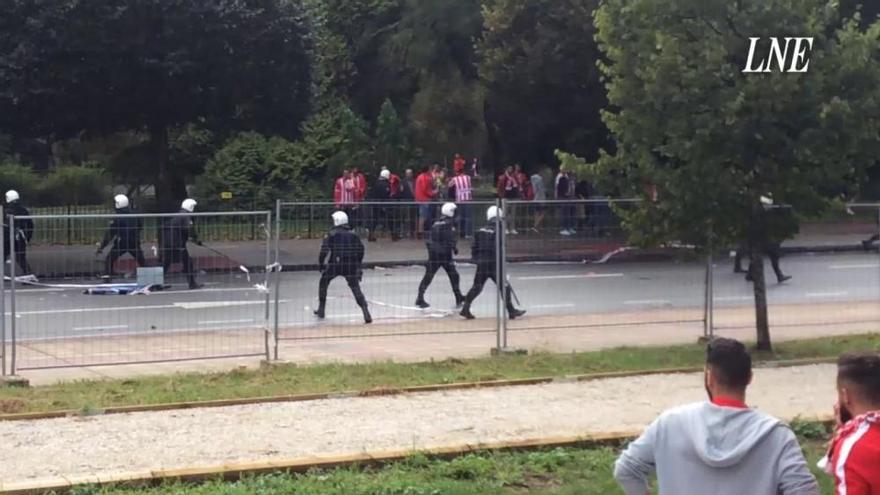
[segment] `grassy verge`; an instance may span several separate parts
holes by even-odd
[[[607,495],[621,493],[613,480],[612,467],[618,451],[607,448],[578,448],[520,452],[473,454],[449,460],[432,460],[419,456],[404,462],[373,469],[348,468],[300,475],[283,473],[247,478],[234,482],[219,481],[196,485],[169,483],[155,487],[81,488],[75,495],[155,495],[164,494],[187,495],[252,495],[308,494],[313,495],[479,495],[551,494],[564,495]],[[822,437],[816,437],[817,425],[806,424],[804,430],[809,436],[800,438],[811,466],[823,455],[824,431]],[[832,494],[831,479],[814,468],[814,472],[822,484],[823,494]]]
[[[541,354],[469,360],[452,360],[414,364],[383,363],[359,365],[322,365],[303,367],[284,365],[261,370],[208,374],[185,374],[124,380],[68,383],[28,389],[0,389],[0,413],[43,412],[63,410],[99,410],[106,407],[330,392],[424,385],[555,376],[618,371],[635,371],[662,368],[701,366],[704,359],[704,347],[698,344],[657,348],[624,348],[593,352],[566,354]],[[756,353],[756,360],[767,361],[812,358],[832,358],[849,349],[880,349],[880,335],[861,335],[789,342],[777,345],[774,354]]]

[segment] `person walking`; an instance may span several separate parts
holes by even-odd
[[[401,219],[405,232],[411,239],[416,237],[418,219],[418,208],[409,204],[401,208]],[[401,182],[401,189],[399,201],[404,202],[411,203],[415,201],[415,178],[413,169],[407,167],[404,177]]]
[[[433,224],[426,243],[428,254],[428,260],[425,274],[419,286],[417,299],[415,305],[423,309],[431,306],[424,300],[424,295],[440,268],[444,269],[448,275],[457,306],[460,307],[464,301],[460,288],[460,278],[453,260],[453,256],[458,254],[457,243],[457,234],[455,230],[455,218],[457,206],[453,203],[445,203],[441,209],[441,218]]]
[[[110,279],[114,278],[114,264],[121,257],[129,253],[136,262],[138,267],[146,267],[146,261],[141,245],[141,236],[143,228],[142,220],[131,216],[130,202],[127,196],[121,194],[114,196],[114,205],[117,216],[110,221],[109,227],[96,251],[96,255],[100,255],[107,246],[112,244],[111,250],[105,258],[105,264],[104,279]]]
[[[3,235],[5,239],[4,246],[4,262],[9,262],[13,245],[15,252],[15,261],[23,271],[22,275],[33,274],[27,260],[27,248],[34,235],[34,220],[15,218],[14,223],[14,234],[10,237],[9,230],[9,225],[12,217],[22,217],[30,215],[28,209],[22,205],[19,193],[15,190],[10,190],[5,193],[5,206],[3,226],[4,230]]]
[[[189,215],[193,213],[198,203],[192,198],[182,201],[180,215],[171,218],[162,237],[162,258],[164,273],[170,273],[173,263],[181,263],[183,272],[187,278],[189,289],[193,291],[202,287],[195,279],[195,269],[187,245],[189,241],[199,246],[204,245],[199,238],[192,217]]]
[[[370,206],[370,216],[368,224],[368,242],[376,242],[376,232],[379,225],[383,226],[387,232],[391,233],[392,242],[399,240],[399,236],[396,231],[394,222],[392,220],[389,202],[392,201],[391,175],[390,171],[386,169],[381,171],[379,178],[370,189],[368,196],[368,200],[383,204],[375,204]]]
[[[321,276],[319,283],[319,308],[313,312],[320,320],[325,318],[326,301],[329,285],[337,276],[345,278],[358,305],[362,311],[365,324],[372,324],[372,319],[366,299],[361,289],[360,284],[363,276],[362,265],[365,252],[364,246],[360,239],[350,226],[348,215],[342,211],[337,211],[332,216],[334,226],[324,238],[319,255],[319,269]]]
[[[431,202],[437,197],[437,190],[434,185],[435,183],[434,175],[427,165],[422,168],[422,173],[416,178],[414,194],[415,194],[415,200],[419,205],[419,215],[417,227],[417,234],[420,236],[429,229],[433,222],[431,206]]]
[[[546,212],[546,203],[547,197],[543,177],[537,172],[530,177],[533,195],[533,203],[532,208],[534,212],[534,221],[532,230],[537,233],[542,230],[544,220]]]
[[[487,209],[487,225],[476,232],[474,241],[471,249],[473,261],[477,267],[473,285],[465,298],[463,307],[460,315],[470,320],[475,319],[470,309],[473,302],[480,294],[487,280],[491,280],[495,283],[498,290],[503,290],[506,296],[506,309],[511,320],[524,316],[527,312],[515,308],[513,304],[511,286],[506,280],[503,272],[498,274],[496,259],[500,250],[498,245],[501,239],[497,234],[503,217],[503,210],[495,205]]]
[[[559,208],[560,214],[560,235],[565,236],[571,236],[576,234],[574,227],[574,205],[570,202],[573,198],[573,192],[574,186],[572,177],[566,169],[564,165],[561,165],[555,181],[555,199],[559,201],[566,201],[561,203]]]
[[[499,198],[516,201],[521,199],[521,186],[517,178],[514,166],[508,166],[500,177],[496,185],[497,194]],[[507,234],[518,235],[515,224],[515,216],[513,210],[513,205],[508,206],[509,214],[507,218],[507,222],[509,226],[507,230]]]

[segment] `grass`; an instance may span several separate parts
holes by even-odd
[[[608,495],[622,493],[613,480],[612,467],[618,451],[611,447],[553,449],[538,451],[473,454],[449,460],[432,460],[418,455],[406,461],[378,468],[350,468],[312,472],[302,475],[283,473],[245,478],[235,482],[216,481],[202,484],[186,484],[172,482],[153,487],[136,487],[80,488],[74,495],[291,495],[297,494],[310,495],[514,495],[526,493],[536,495]],[[822,485],[823,494],[833,494],[830,478],[815,468],[815,463],[824,453],[823,441],[826,434],[823,430],[823,438],[800,438],[815,475]]]
[[[45,412],[64,410],[98,412],[107,407],[317,393],[510,379],[562,376],[576,374],[701,366],[704,359],[704,346],[694,344],[656,348],[624,348],[593,352],[565,354],[540,354],[468,360],[451,360],[413,364],[383,363],[356,365],[329,364],[304,367],[281,365],[261,370],[237,371],[213,374],[184,374],[123,380],[73,382],[27,389],[0,388],[0,413]],[[755,353],[756,360],[769,361],[808,358],[832,358],[847,350],[858,349],[880,349],[880,335],[860,335],[788,342],[777,345],[774,354]]]

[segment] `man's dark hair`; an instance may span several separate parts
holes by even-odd
[[[852,352],[841,355],[838,360],[838,380],[845,382],[857,390],[854,391],[872,405],[880,405],[880,355],[876,352]]]
[[[707,349],[707,364],[712,370],[715,378],[721,386],[734,389],[745,389],[751,380],[752,372],[752,364],[751,357],[745,346],[740,342],[732,339],[718,338],[709,342]]]

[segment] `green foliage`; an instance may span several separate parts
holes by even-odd
[[[7,162],[0,164],[0,193],[4,193],[8,190],[13,189],[19,192],[24,199],[33,196],[38,187],[39,178],[33,171],[31,167],[24,166],[16,163]]]
[[[615,154],[603,154],[595,170],[608,188],[647,198],[646,183],[656,184],[660,192],[659,202],[647,201],[624,217],[637,242],[645,244],[676,240],[706,246],[711,231],[715,245],[731,244],[746,238],[761,219],[760,195],[771,195],[778,204],[790,204],[801,214],[814,214],[824,205],[823,196],[837,195],[877,156],[880,130],[880,61],[879,25],[865,34],[848,23],[834,33],[839,22],[824,0],[750,0],[733,4],[725,1],[609,0],[595,14],[599,41],[608,61],[600,64],[607,80],[611,108],[603,116],[618,142]],[[756,36],[815,36],[809,73],[743,74],[750,41],[741,33]]]
[[[30,204],[38,204],[46,206],[81,205],[89,205],[98,204],[108,201],[110,181],[105,169],[92,165],[85,166],[64,166],[53,169],[40,184],[36,200],[30,200]]]
[[[800,438],[811,440],[817,440],[827,438],[829,435],[829,431],[825,424],[796,419],[790,423],[790,425],[795,434]]]
[[[208,163],[197,187],[200,196],[209,207],[238,208],[242,209],[261,208],[271,208],[277,198],[295,198],[299,190],[302,179],[302,170],[297,158],[297,149],[294,144],[279,137],[268,138],[253,132],[238,135],[223,146]],[[221,200],[221,192],[231,192],[234,197],[230,200]]]
[[[399,169],[409,153],[407,133],[404,123],[400,118],[392,102],[386,99],[381,108],[376,124],[375,132],[376,140],[376,156],[381,164],[395,169]]]
[[[490,139],[496,159],[508,163],[515,161],[550,163],[554,149],[561,148],[592,158],[606,141],[607,133],[602,124],[599,111],[607,104],[595,62],[600,57],[594,36],[592,16],[599,0],[485,0],[483,8],[483,36],[477,43],[479,75],[486,87],[486,118],[491,129]]]

